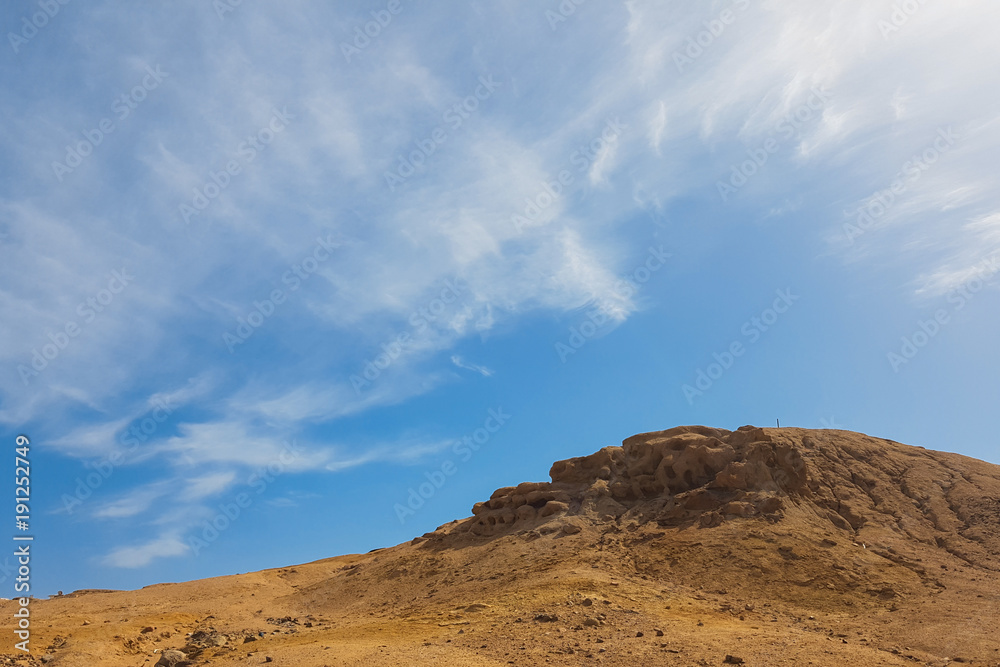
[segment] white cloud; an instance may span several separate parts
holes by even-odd
[[[464,361],[460,355],[452,355],[451,360],[454,365],[460,368],[472,371],[480,374],[486,377],[489,377],[493,375],[493,371],[487,367]]]
[[[138,568],[146,566],[156,559],[161,558],[179,556],[188,552],[189,548],[177,534],[166,534],[135,546],[129,546],[117,547],[104,557],[103,562],[111,567],[126,568]]]
[[[93,516],[100,519],[120,519],[135,516],[145,512],[158,500],[165,496],[170,490],[172,483],[167,481],[159,481],[130,491],[115,500],[104,503],[95,510]]]
[[[107,457],[120,448],[117,442],[116,435],[132,421],[133,416],[127,416],[123,418],[79,427],[62,437],[52,441],[51,445],[59,450],[63,454],[80,457]]]
[[[322,450],[309,451],[283,439],[259,435],[249,429],[247,424],[241,421],[224,422],[183,423],[178,426],[181,435],[169,438],[155,446],[157,453],[169,457],[174,465],[185,467],[209,464],[237,466],[255,468],[281,464],[285,470],[303,470],[319,467],[330,455]],[[203,480],[209,487],[219,482],[222,476],[211,476]],[[192,492],[197,492],[198,487],[192,487]]]
[[[671,187],[682,192],[727,177],[728,165],[746,159],[745,150],[758,148],[784,117],[802,104],[814,86],[829,91],[830,99],[813,119],[803,125],[740,194],[745,200],[788,198],[790,182],[841,190],[833,195],[860,204],[875,191],[889,187],[901,165],[933,143],[939,129],[953,124],[962,139],[894,204],[875,229],[850,246],[835,215],[829,217],[840,233],[823,233],[847,259],[905,258],[914,274],[954,275],[951,284],[980,258],[1000,247],[995,236],[979,234],[966,223],[995,208],[999,183],[992,165],[1000,134],[985,82],[996,82],[995,67],[981,54],[996,52],[989,20],[1000,18],[1000,7],[969,0],[956,5],[926,4],[898,30],[883,36],[878,21],[891,19],[894,4],[821,1],[806,5],[784,0],[750,4],[679,76],[671,55],[699,33],[718,8],[689,11],[671,21],[671,9],[656,2],[630,1],[627,44],[632,62],[611,94],[620,99],[630,99],[647,111],[651,152],[688,168],[688,173],[661,167],[664,178],[650,190]],[[699,160],[685,148],[696,131],[720,163],[712,175],[691,168]],[[632,170],[645,175],[654,172],[647,158],[634,154],[627,158]],[[734,135],[744,144],[727,155]]]
[[[606,184],[608,180],[608,175],[614,168],[619,145],[618,141],[610,141],[602,144],[592,164],[588,173],[589,180],[592,185]]]
[[[402,464],[410,464],[418,462],[427,457],[436,455],[446,450],[457,442],[453,440],[442,440],[430,441],[423,439],[404,439],[396,442],[372,445],[365,448],[364,452],[360,454],[338,454],[326,465],[326,469],[333,472],[338,472],[362,465],[378,462],[390,462]]]
[[[230,487],[236,479],[236,471],[228,471],[203,476],[187,480],[185,488],[179,494],[180,499],[191,502],[195,502],[220,493]]]
[[[406,399],[429,391],[445,380],[441,373],[430,373],[420,379],[412,374],[393,379],[394,373],[410,361],[405,357],[396,362],[385,372],[360,391],[348,383],[330,384],[312,382],[277,391],[254,385],[247,386],[227,402],[228,411],[236,418],[259,418],[271,423],[291,428],[303,422],[324,422],[356,414],[374,407],[396,404]],[[364,362],[360,362],[350,370],[364,381]]]
[[[661,100],[656,103],[656,111],[655,115],[650,122],[650,144],[657,156],[661,156],[661,145],[667,125],[667,107],[665,102]]]

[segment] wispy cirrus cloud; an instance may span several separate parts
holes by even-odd
[[[179,534],[171,532],[136,545],[115,547],[103,560],[106,565],[117,568],[138,568],[146,566],[156,559],[183,555],[189,551],[189,546],[184,542]]]
[[[489,377],[493,375],[493,371],[485,366],[480,365],[464,361],[460,355],[451,355],[451,362],[456,366],[463,369],[472,371],[486,377]]]
[[[122,519],[132,517],[144,513],[156,502],[168,494],[174,485],[172,481],[161,480],[148,485],[131,490],[118,498],[104,503],[95,509],[93,516],[99,519]]]

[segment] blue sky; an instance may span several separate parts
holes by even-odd
[[[932,2],[744,0],[709,2],[473,1],[436,8],[410,2],[178,2],[162,7],[55,1],[4,3],[0,86],[0,436],[31,438],[35,595],[85,588],[123,588],[259,569],[395,544],[462,516],[499,486],[545,478],[553,460],[592,452],[635,433],[694,423],[735,429],[744,424],[845,428],[1000,463],[996,434],[1000,260],[999,124],[996,25],[1000,9],[984,0]],[[12,591],[9,562],[0,573]]]

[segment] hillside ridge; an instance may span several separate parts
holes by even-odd
[[[526,482],[498,489],[463,517],[397,546],[252,573],[125,591],[83,591],[33,603],[35,646],[44,646],[45,656],[16,657],[8,636],[0,664],[56,667],[150,665],[389,665],[438,663],[452,665],[720,665],[948,665],[956,662],[1000,666],[1000,646],[995,633],[1000,613],[1000,466],[847,431],[744,427],[732,431],[701,426],[682,426],[628,437],[622,443],[552,464],[549,482]],[[0,613],[13,613],[15,601],[0,602]]]

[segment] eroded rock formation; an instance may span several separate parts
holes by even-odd
[[[556,462],[550,470],[551,482],[529,482],[496,490],[488,501],[475,504],[472,518],[466,521],[466,529],[473,534],[486,536],[530,526],[555,515],[595,514],[602,517],[620,516],[630,511],[668,526],[696,520],[702,525],[715,525],[728,516],[776,515],[783,508],[783,495],[809,495],[805,462],[796,447],[775,441],[761,429],[747,426],[733,432],[698,426],[684,426],[662,431],[636,435],[626,439],[620,447],[606,447],[591,455]]]

